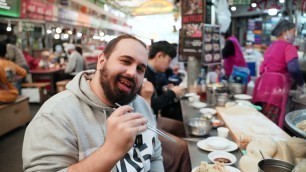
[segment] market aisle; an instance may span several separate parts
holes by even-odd
[[[0,137],[0,172],[21,172],[22,170],[22,158],[21,156],[23,139],[26,126],[24,126],[16,129]],[[31,113],[34,116],[39,109],[41,105],[37,104],[33,105],[31,103],[30,107]]]

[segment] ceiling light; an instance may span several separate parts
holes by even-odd
[[[279,0],[279,3],[284,3],[286,1],[284,0]]]
[[[277,14],[278,12],[279,11],[275,8],[270,8],[272,9],[268,9],[268,14],[271,16],[273,16]]]
[[[256,8],[257,6],[257,4],[255,3],[251,3],[251,7]]]
[[[82,33],[78,32],[77,35],[78,38],[82,37]]]
[[[232,6],[231,9],[231,11],[236,11],[237,8],[234,6]]]
[[[56,33],[58,33],[58,34],[62,32],[62,29],[58,27],[56,29]]]
[[[49,29],[45,32],[47,32],[47,34],[51,34],[52,32],[53,31]]]
[[[55,34],[54,37],[54,39],[59,39],[60,37],[60,35],[59,34]]]
[[[71,35],[72,34],[74,33],[70,30],[69,29],[67,33]]]
[[[8,25],[6,29],[8,32],[12,31],[11,23],[9,19],[8,21]]]

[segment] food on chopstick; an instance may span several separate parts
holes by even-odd
[[[208,164],[207,162],[201,161],[201,164],[200,165],[195,172],[228,172],[230,171],[226,169],[224,165],[220,163],[212,164]]]
[[[306,120],[304,120],[296,124],[296,127],[305,132],[306,132]]]

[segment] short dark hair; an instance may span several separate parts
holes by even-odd
[[[176,55],[177,54],[176,49],[175,47],[168,42],[166,41],[159,41],[154,43],[153,43],[150,48],[149,53],[149,59],[153,59],[156,55],[158,52],[162,52],[168,55],[173,59]]]
[[[1,41],[0,44],[0,57],[3,58],[5,57],[7,49],[6,51],[6,43]]]
[[[110,54],[111,54],[118,43],[119,42],[124,39],[133,39],[137,41],[141,44],[146,48],[146,47],[145,43],[140,40],[134,36],[128,34],[125,34],[121,35],[113,39],[106,45],[104,50],[103,51],[103,52],[105,56],[105,58],[109,58]]]

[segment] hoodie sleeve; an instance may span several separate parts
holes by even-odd
[[[23,158],[23,169],[25,172],[40,171],[66,171],[67,167],[78,162],[78,158],[79,152],[77,148],[77,142],[74,134],[73,133],[72,129],[64,119],[60,119],[58,116],[48,113],[43,114],[37,118],[34,118],[27,128],[25,133],[22,156]]]

